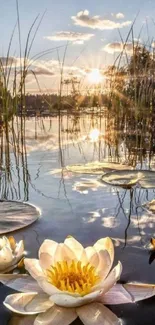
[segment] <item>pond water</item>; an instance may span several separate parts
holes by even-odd
[[[13,136],[12,129],[10,129],[9,142],[3,144],[5,158],[3,163],[4,166],[8,158],[7,173],[1,180],[1,199],[19,200],[29,202],[40,208],[42,217],[32,225],[22,230],[17,231],[13,234],[17,240],[24,239],[25,243],[25,248],[29,257],[37,257],[38,248],[45,238],[49,238],[60,242],[64,240],[66,236],[72,235],[86,246],[92,245],[99,238],[108,236],[113,239],[115,246],[115,264],[119,259],[123,265],[122,282],[133,281],[139,281],[149,283],[155,283],[155,261],[150,257],[150,253],[147,247],[154,234],[155,220],[154,216],[143,209],[142,205],[149,201],[155,199],[155,190],[136,187],[129,189],[124,189],[97,182],[102,174],[92,174],[76,173],[66,170],[65,166],[77,164],[85,164],[90,162],[103,161],[109,163],[118,163],[140,169],[155,169],[152,139],[147,129],[141,134],[137,128],[137,133],[133,131],[129,133],[121,124],[118,129],[113,118],[109,120],[104,117],[87,115],[83,116],[55,117],[43,119],[30,118],[25,120],[24,145],[22,145],[21,156],[17,156],[16,144]],[[117,306],[110,308],[123,320],[123,324],[138,325],[151,325],[155,323],[155,297],[137,304]],[[11,314],[1,305],[4,299],[12,290],[0,285],[0,325],[17,324],[17,317],[14,321]],[[15,121],[14,126],[15,134],[18,134],[19,125]],[[80,325],[80,320],[74,323]]]

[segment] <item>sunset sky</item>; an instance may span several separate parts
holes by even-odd
[[[134,29],[134,35],[137,39],[142,26],[141,42],[147,42],[149,33],[150,41],[153,41],[155,29],[153,22],[155,15],[155,1],[143,0],[108,0],[97,0],[93,1],[89,0],[59,0],[55,1],[47,0],[19,0],[21,32],[23,51],[28,31],[37,14],[41,15],[45,12],[44,17],[35,39],[30,58],[42,51],[53,48],[60,47],[59,51],[55,51],[38,59],[31,67],[36,73],[41,88],[49,90],[53,90],[57,88],[59,69],[58,52],[61,60],[63,56],[65,46],[69,41],[67,50],[64,69],[67,78],[71,72],[79,77],[83,76],[93,69],[104,69],[106,65],[112,64],[122,48],[122,43],[118,29],[120,31],[124,42],[129,30],[137,14],[138,14]],[[17,20],[16,5],[16,0],[1,0],[0,22],[1,34],[1,46],[0,53],[4,63],[11,33]],[[17,67],[19,63],[19,57],[18,34],[16,29],[10,55],[15,60]],[[36,82],[31,74],[27,78],[27,89],[32,92],[37,88]],[[130,39],[126,49],[129,55],[131,51]]]

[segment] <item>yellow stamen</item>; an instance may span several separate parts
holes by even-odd
[[[96,268],[89,263],[85,265],[82,264],[82,262],[73,260],[70,262],[64,261],[58,262],[53,266],[50,267],[50,269],[46,270],[46,273],[49,284],[50,283],[62,291],[67,291],[71,293],[77,293],[83,296],[87,294],[91,291],[91,289],[100,279],[95,269]]]

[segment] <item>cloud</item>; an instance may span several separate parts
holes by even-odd
[[[35,75],[40,82],[40,80],[42,81],[49,78],[54,77],[59,78],[60,76],[60,64],[59,60],[52,59],[50,60],[37,60],[35,61],[31,60],[27,60],[27,69],[28,67],[26,78],[26,83],[31,83],[35,82]],[[20,61],[21,61],[23,67],[24,62],[24,58],[14,57],[9,57],[7,62],[7,57],[1,57],[2,63],[5,68],[7,63],[7,68],[11,67],[10,80],[11,85],[12,85],[14,78],[14,70],[16,67],[17,71],[17,83],[20,83],[21,78]],[[63,66],[64,74],[64,78],[77,76],[80,78],[84,76],[85,72],[83,68],[77,66],[71,65],[65,65]]]
[[[11,57],[0,57],[0,61],[3,66],[5,67],[18,68],[22,65],[22,66],[31,64],[31,60],[27,59],[26,59],[23,57],[19,58],[21,57],[15,57],[9,56]]]
[[[125,17],[123,13],[120,12],[116,14],[116,18],[119,19],[124,19]]]
[[[76,32],[64,31],[61,31],[56,33],[56,35],[50,36],[48,36],[44,37],[49,40],[58,41],[70,41],[74,43],[75,44],[82,44],[86,41],[90,40],[94,35],[95,34],[84,33]]]
[[[108,43],[104,48],[103,46],[102,50],[107,52],[108,53],[113,54],[118,52],[119,53],[123,51],[123,48],[126,53],[131,55],[133,52],[133,44],[130,42],[129,42],[125,44],[121,42],[114,42],[112,43]]]
[[[88,27],[93,29],[106,30],[111,30],[119,28],[122,28],[131,25],[132,22],[130,21],[120,22],[116,22],[112,20],[105,19],[101,19],[101,17],[99,16],[93,16],[91,17],[88,10],[83,10],[85,11],[81,11],[75,16],[73,16],[71,17],[74,22],[75,25],[83,26],[84,27]]]
[[[46,75],[48,74],[59,75],[60,73],[60,64],[58,60],[49,60],[45,61],[43,60],[39,60],[35,62],[35,66],[34,71],[37,69],[41,69],[46,72],[47,72]],[[77,75],[78,74],[83,75],[84,73],[84,69],[77,66],[71,65],[64,65],[63,68],[64,73],[67,74]],[[38,70],[38,74],[39,74],[39,70]],[[43,72],[42,74],[44,74]]]
[[[17,59],[14,57],[0,57],[0,62],[3,66],[7,66],[5,65],[10,66],[11,66],[17,63]]]
[[[52,71],[45,68],[37,68],[33,70],[30,70],[29,69],[28,74],[32,74],[33,73],[37,76],[41,75],[52,76],[56,74]]]

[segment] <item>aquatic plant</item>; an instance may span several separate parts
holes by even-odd
[[[12,237],[4,237],[0,238],[0,273],[5,273],[9,272],[15,268],[16,268],[18,264],[24,255],[24,243],[22,239],[18,244],[15,240],[14,237],[10,236]]]
[[[67,237],[63,243],[59,244],[52,240],[45,240],[41,246],[39,252],[39,259],[25,259],[25,266],[31,276],[11,275],[0,275],[0,281],[9,286],[23,292],[11,295],[5,299],[4,304],[7,308],[14,312],[24,315],[32,315],[39,314],[34,321],[34,325],[44,324],[48,325],[62,322],[67,325],[73,322],[78,316],[85,325],[91,324],[99,325],[103,323],[110,324],[121,324],[121,320],[104,305],[131,303],[151,297],[155,294],[155,286],[151,285],[131,283],[122,285],[116,283],[120,278],[122,270],[122,266],[120,261],[115,268],[110,271],[114,258],[114,249],[113,244],[110,238],[103,238],[97,241],[94,246],[85,248],[76,240],[72,237]]]

